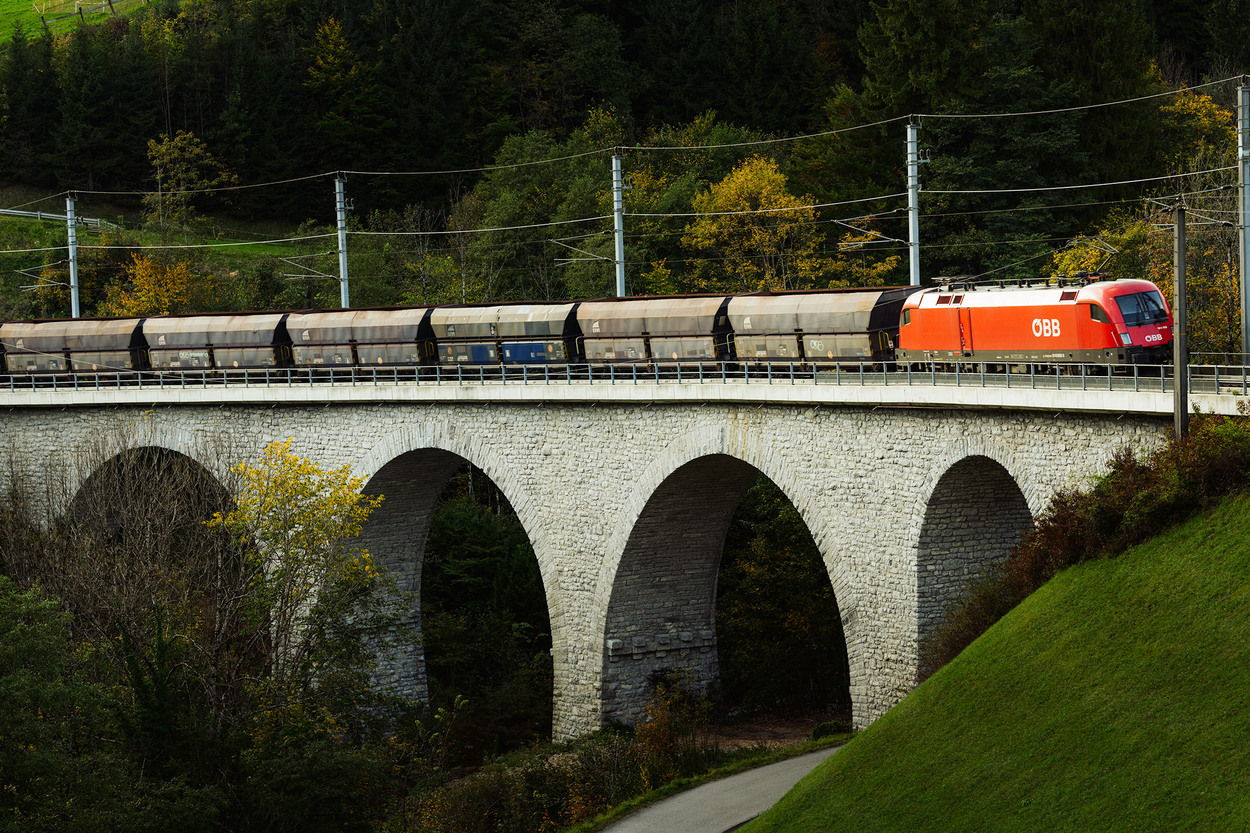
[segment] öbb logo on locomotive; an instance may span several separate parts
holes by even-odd
[[[1032,331],[1035,337],[1043,338],[1060,337],[1060,322],[1056,319],[1037,319],[1035,318],[1032,323]]]
[[[932,289],[906,286],[788,292],[590,299],[563,303],[489,304],[151,316],[134,318],[12,321],[0,324],[3,370],[11,377],[45,374],[224,373],[252,369],[327,374],[335,367],[412,367],[411,378],[439,366],[498,367],[516,365],[688,367],[709,365],[749,369],[785,364],[816,371],[837,366],[899,367],[944,365],[955,361],[1052,366],[1061,361],[1117,365],[1164,362],[1171,358],[1171,313],[1156,286],[1148,281],[1094,275],[1070,279],[986,285],[948,278]]]

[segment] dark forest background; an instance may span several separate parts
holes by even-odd
[[[905,283],[904,132],[909,115],[921,122],[924,279],[953,274],[1029,277],[1059,268],[1052,253],[1084,235],[1117,231],[1152,212],[1144,199],[1185,190],[1167,175],[1232,165],[1235,80],[1250,58],[1250,16],[1241,2],[907,0],[561,1],[158,0],[131,13],[56,34],[22,23],[0,53],[0,179],[40,193],[80,192],[85,212],[128,220],[106,243],[140,246],[209,238],[249,239],[329,232],[334,221],[333,174],[347,170],[353,305],[595,297],[613,291],[609,154],[620,147],[626,174],[628,292],[635,294]],[[196,252],[156,256],[185,261],[206,291],[178,296],[161,311],[330,305],[338,298],[332,280],[292,280],[288,266],[260,247],[230,263]],[[145,313],[107,290],[143,282],[128,254],[86,268],[87,311]],[[7,293],[9,315],[61,315],[65,293]],[[307,239],[281,255],[334,274],[330,240]],[[800,209],[788,214],[691,219],[696,213],[781,207]],[[15,266],[57,278],[58,269],[30,256]]]

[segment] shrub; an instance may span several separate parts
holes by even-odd
[[[853,726],[848,722],[840,720],[831,720],[819,724],[813,728],[810,737],[813,742],[828,737],[844,734],[850,734],[853,730]]]
[[[678,674],[667,672],[655,676],[645,716],[631,736],[618,732],[605,732],[575,741],[571,746],[534,748],[510,765],[495,763],[468,777],[446,783],[435,790],[414,790],[393,812],[384,829],[390,831],[422,830],[438,833],[537,833],[557,830],[595,817],[609,808],[662,785],[675,778],[702,774],[724,763],[727,758],[710,739],[705,729],[712,706],[704,694],[693,692]]]
[[[641,758],[642,776],[645,789],[652,789],[678,777],[688,776],[711,769],[720,758],[719,748],[709,737],[707,732],[712,706],[706,692],[697,690],[682,673],[663,670],[651,675],[652,692],[645,709],[645,716],[635,729],[635,742]]]
[[[431,790],[415,790],[391,815],[385,830],[416,830],[444,833],[529,833],[562,828],[596,816],[600,812],[643,791],[638,750],[632,740],[619,735],[603,733],[580,740],[568,748],[537,748],[522,755],[520,762],[491,764],[472,775]]]

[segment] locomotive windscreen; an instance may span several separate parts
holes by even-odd
[[[1133,327],[1166,322],[1168,315],[1161,296],[1156,290],[1114,297],[1116,302],[1124,318],[1126,326]]]

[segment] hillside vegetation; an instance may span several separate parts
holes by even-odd
[[[1250,813],[1250,668],[1243,659],[1250,632],[1250,495],[1243,493],[1116,559],[1090,561],[1059,574],[824,765],[745,831],[1032,831],[1037,830],[1164,831],[1241,829]]]

